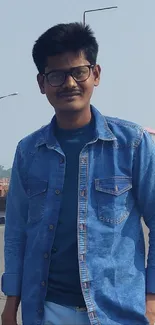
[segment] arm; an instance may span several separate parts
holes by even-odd
[[[20,302],[20,297],[12,296],[8,296],[6,302],[2,315],[2,325],[17,325],[17,313]]]
[[[13,165],[11,179],[7,199],[6,213],[5,234],[4,239],[5,243],[4,247],[5,271],[2,277],[2,290],[7,297],[6,304],[2,315],[3,323],[6,324],[8,323],[3,320],[11,317],[12,321],[16,319],[17,312],[20,301],[21,290],[22,280],[23,264],[26,239],[25,228],[27,216],[28,208],[28,200],[22,184],[22,159],[21,155],[20,146],[18,145],[15,156]]]
[[[133,187],[135,196],[141,212],[144,218],[146,224],[150,231],[149,234],[149,250],[147,266],[146,273],[146,304],[147,316],[150,321],[151,325],[155,323],[155,145],[152,139],[148,133],[144,131],[144,133],[141,142],[137,148],[135,152],[133,172]]]

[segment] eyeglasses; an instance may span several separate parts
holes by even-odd
[[[82,66],[74,67],[68,70],[53,70],[49,72],[44,74],[43,76],[46,77],[47,80],[49,84],[53,87],[58,87],[62,86],[65,82],[68,76],[70,76],[78,83],[86,81],[90,76],[90,72],[94,67],[94,65],[84,65]]]

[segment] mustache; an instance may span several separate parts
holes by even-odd
[[[81,91],[78,89],[64,89],[63,91],[59,91],[57,94],[57,97],[62,98],[60,97],[69,96],[72,95],[70,96],[76,95],[74,96],[79,95],[81,95]]]

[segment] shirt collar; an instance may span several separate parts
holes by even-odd
[[[92,110],[93,115],[94,113],[95,121],[95,129],[97,138],[98,138],[105,141],[112,141],[117,139],[110,129],[107,122],[106,118],[93,106],[91,106]]]
[[[91,106],[92,114],[94,115],[95,119],[95,130],[96,138],[100,139],[104,141],[112,141],[117,139],[110,129],[107,122],[105,117],[93,106]],[[37,141],[36,143],[36,147],[46,144],[47,147],[51,149],[55,149],[59,146],[56,138],[54,130],[55,130],[56,117],[54,114],[54,117],[52,119],[50,124],[48,124],[44,129],[44,127],[40,129],[40,136]]]

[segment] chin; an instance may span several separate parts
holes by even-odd
[[[63,112],[67,112],[65,113],[70,112],[78,112],[82,110],[81,106],[77,106],[76,104],[76,106],[72,105],[67,105],[63,107],[59,107],[59,111]]]
[[[78,112],[82,110],[83,106],[83,105],[80,104],[82,103],[78,103],[74,101],[70,102],[66,102],[58,106],[57,105],[57,110],[61,112]]]

